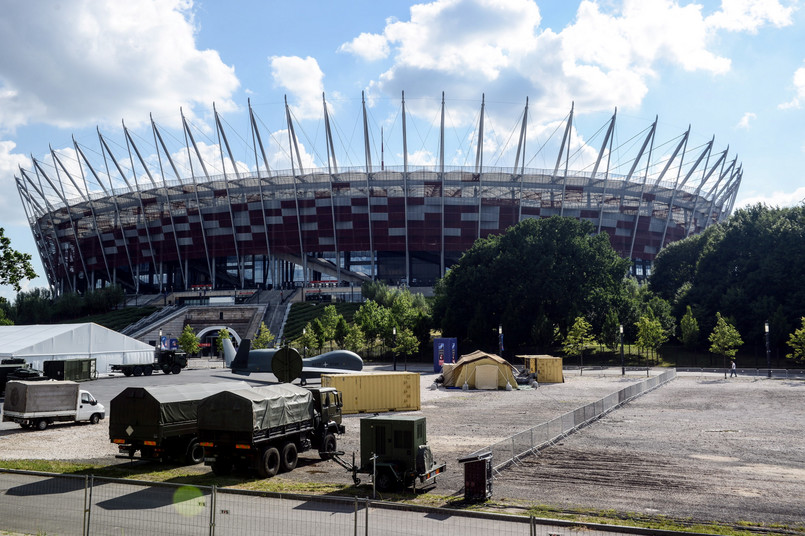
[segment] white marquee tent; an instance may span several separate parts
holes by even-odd
[[[0,326],[0,359],[11,358],[22,358],[35,369],[42,370],[44,361],[92,358],[96,359],[96,370],[109,373],[111,364],[125,364],[152,363],[154,358],[154,347],[147,344],[94,323],[73,324]]]

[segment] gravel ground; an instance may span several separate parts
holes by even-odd
[[[805,388],[804,382],[745,378],[724,380],[722,376],[680,373],[677,379],[631,402],[540,453],[494,476],[492,498],[498,501],[525,501],[552,506],[656,514],[703,521],[778,523],[805,526]],[[420,414],[427,416],[429,443],[437,461],[448,463],[446,474],[440,475],[435,494],[463,497],[463,469],[457,459],[513,434],[594,401],[646,377],[636,372],[621,378],[619,371],[567,372],[564,384],[544,384],[535,389],[515,391],[466,391],[431,387],[436,375],[422,372]],[[26,431],[4,425],[0,431],[0,459],[39,459],[86,460],[110,464],[122,462],[113,457],[118,451],[108,440],[108,426],[58,425],[42,432]],[[351,483],[351,474],[335,463],[318,461],[317,456],[305,453],[295,471],[274,478],[289,480]],[[346,433],[338,445],[349,457],[359,450],[359,420],[363,415],[345,416]],[[198,472],[208,471],[206,467],[196,466]]]

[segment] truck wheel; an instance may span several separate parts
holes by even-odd
[[[142,375],[143,373],[143,368],[139,365],[134,367],[133,372],[134,376],[138,377]]]
[[[152,375],[153,369],[153,367],[149,365],[148,365],[143,368],[143,374],[146,376],[148,376]]]
[[[223,458],[221,458],[212,463],[211,468],[213,472],[216,476],[225,476],[231,473],[233,468],[233,464],[231,460]]]
[[[176,375],[180,374],[181,370],[181,366],[177,364],[174,364],[171,368],[171,372]]]
[[[296,468],[298,460],[298,450],[295,443],[292,442],[288,442],[283,445],[281,452],[281,472],[289,472]]]
[[[171,372],[171,367],[168,365],[162,365],[161,370],[162,370],[164,374],[170,374]]]
[[[337,450],[337,443],[335,435],[331,433],[326,434],[322,443],[321,448],[319,455],[322,460],[327,460],[332,459],[333,455],[332,453]]]
[[[187,452],[185,458],[186,463],[191,464],[196,464],[201,463],[204,459],[204,449],[199,443],[198,439],[194,439],[188,444]]]
[[[276,475],[280,467],[280,454],[276,447],[269,447],[262,454],[258,468],[259,475],[263,478],[270,478]]]
[[[20,423],[19,423],[22,428],[27,429],[31,428],[31,424],[28,422],[22,422]]]
[[[89,420],[90,424],[91,424],[95,425],[99,423],[100,419],[100,415],[97,413],[93,413],[95,414],[92,414]]]
[[[43,431],[44,430],[48,427],[48,423],[46,419],[42,419],[37,421],[35,425],[37,430]]]
[[[129,377],[132,376],[132,371],[130,368],[126,368],[122,370],[125,377]]]
[[[375,487],[380,491],[387,491],[393,489],[395,486],[395,480],[390,470],[388,469],[381,469],[376,476]]]

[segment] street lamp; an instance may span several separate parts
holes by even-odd
[[[303,359],[306,358],[306,328],[303,328],[303,342],[302,340],[303,346]]]
[[[502,325],[499,325],[498,329],[499,341],[499,356],[503,358],[503,338]]]
[[[766,352],[767,362],[767,373],[769,380],[772,376],[771,374],[770,361],[770,357],[769,324],[767,320],[764,325],[765,337]]]
[[[620,349],[621,360],[622,370],[622,376],[625,376],[624,349],[623,342],[623,333],[624,331],[622,323],[619,327]]]
[[[397,353],[392,348],[393,354],[393,370],[396,371],[397,369]],[[397,333],[396,326],[394,326],[392,332],[393,330],[393,344],[396,344],[396,337]]]

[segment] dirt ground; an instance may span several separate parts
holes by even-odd
[[[778,523],[805,527],[805,382],[741,377],[725,381],[724,376],[680,373],[677,379],[629,403],[547,449],[494,476],[493,499],[500,502],[521,501],[560,507],[642,513],[705,521]],[[646,378],[643,373],[631,373],[624,378],[615,369],[607,371],[566,372],[564,384],[542,384],[536,389],[513,391],[466,391],[431,387],[436,375],[424,371],[421,378],[421,414],[427,417],[428,440],[436,460],[447,463],[447,472],[440,475],[435,494],[463,497],[464,471],[457,459],[530,427],[547,421]],[[0,459],[51,458],[119,463],[106,426],[54,426],[43,432],[0,430]],[[314,455],[304,454],[297,469],[276,479],[351,484],[351,474],[333,462],[322,462]],[[359,419],[365,415],[345,416],[346,433],[338,444],[351,460],[351,452],[359,452]],[[53,442],[59,443],[58,453],[53,455]]]

